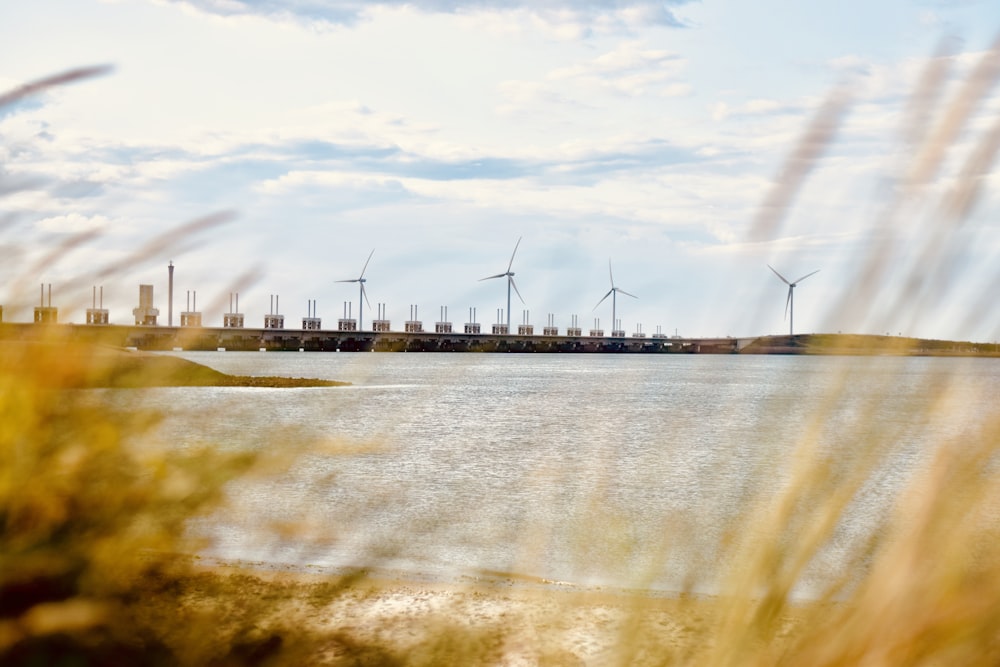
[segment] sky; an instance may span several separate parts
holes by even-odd
[[[473,316],[487,331],[508,299],[505,279],[480,280],[507,271],[516,244],[511,324],[547,325],[612,329],[609,264],[618,293],[616,315],[626,333],[744,337],[788,332],[787,287],[768,265],[791,281],[815,271],[794,290],[795,333],[840,331],[985,341],[1000,340],[1000,176],[996,162],[1000,113],[1000,4],[992,0],[756,0],[416,0],[42,0],[0,3],[0,92],[79,66],[110,66],[105,74],[31,95],[0,110],[0,300],[6,321],[29,321],[46,284],[62,321],[82,322],[98,285],[113,323],[132,323],[140,284],[153,284],[161,324],[167,324],[167,264],[174,263],[174,324],[193,291],[205,325],[220,326],[235,291],[248,326],[259,327],[273,307],[298,329],[312,299],[326,329],[359,304],[357,279],[368,257],[364,329],[380,303],[397,331],[415,313],[428,330],[444,316],[458,329]]]

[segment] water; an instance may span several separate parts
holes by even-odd
[[[803,585],[835,576],[857,546],[888,517],[894,497],[939,441],[968,437],[982,417],[996,409],[993,399],[1000,391],[1000,360],[982,359],[707,356],[263,353],[174,353],[232,374],[310,377],[351,381],[353,387],[296,389],[180,388],[108,392],[120,403],[154,405],[169,414],[161,432],[179,447],[207,441],[222,446],[302,451],[291,469],[276,479],[241,481],[232,488],[232,508],[201,528],[214,535],[210,555],[321,567],[372,564],[447,578],[490,570],[585,584],[676,590],[714,570],[726,538],[743,530],[738,519],[759,498],[780,492],[804,442],[846,469],[880,442],[891,443],[893,452],[862,489],[831,542],[812,565]]]

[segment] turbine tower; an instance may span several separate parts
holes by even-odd
[[[619,288],[614,283],[611,262],[609,257],[609,273],[611,288],[594,307],[594,311],[609,296],[612,296],[613,309],[612,318],[612,331],[614,331],[617,325],[616,312],[616,297],[618,292],[637,299],[638,297]]]
[[[359,299],[359,308],[358,331],[363,331],[363,318],[362,301],[368,302],[365,286],[366,279],[364,277],[365,272],[372,256],[374,252],[374,248],[370,254],[364,265],[361,273],[358,278],[354,279],[339,280],[334,282],[347,282],[351,283],[355,282],[359,283],[360,288]]]
[[[522,237],[519,237],[513,252],[506,272],[490,276],[480,279],[481,281],[498,278],[507,277],[508,281],[507,296],[507,330],[510,334],[511,296],[511,287],[524,305],[524,301],[517,288],[513,278],[515,274],[511,271],[512,263]]]
[[[814,271],[805,275],[794,281],[790,282],[772,267],[768,264],[768,268],[772,270],[788,287],[786,302],[785,316],[788,317],[790,325],[790,337],[793,336],[794,310],[794,300],[793,296],[794,290],[798,283],[820,271],[818,270]]]

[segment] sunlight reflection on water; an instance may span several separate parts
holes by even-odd
[[[774,494],[787,477],[795,446],[807,432],[816,433],[818,449],[844,461],[862,454],[876,431],[896,444],[892,457],[874,474],[845,518],[835,541],[814,564],[813,578],[834,574],[845,553],[883,520],[893,497],[934,443],[961,435],[991,410],[1000,386],[1000,360],[985,359],[578,355],[239,353],[175,353],[232,374],[310,377],[353,381],[354,387],[302,389],[173,388],[111,393],[126,404],[134,400],[166,411],[162,435],[179,446],[200,441],[240,447],[289,447],[298,442],[338,443],[339,450],[307,449],[287,475],[276,480],[243,482],[233,489],[233,509],[216,518],[214,556],[325,566],[376,564],[449,576],[486,569],[603,585],[679,588],[688,573],[713,565],[726,530],[751,497]],[[292,537],[266,529],[272,520],[308,526]],[[942,382],[956,389],[947,409],[933,408]]]

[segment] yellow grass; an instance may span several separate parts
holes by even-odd
[[[81,370],[116,364],[117,354],[77,348],[70,357],[44,344],[19,358],[7,347],[0,368],[0,664],[349,665],[362,664],[657,665],[1000,665],[1000,483],[997,475],[1000,411],[985,415],[961,440],[941,441],[900,495],[882,529],[850,555],[841,576],[807,603],[791,598],[807,567],[833,538],[847,507],[897,445],[893,425],[882,423],[877,399],[857,414],[854,434],[866,444],[863,455],[840,460],[819,447],[827,415],[836,408],[850,379],[845,376],[820,410],[801,426],[787,481],[774,493],[757,499],[731,520],[718,563],[692,578],[716,584],[717,597],[658,597],[647,591],[603,591],[497,577],[445,586],[356,572],[324,577],[266,573],[254,567],[205,566],[192,556],[200,547],[185,527],[223,506],[225,484],[246,474],[279,474],[283,465],[231,448],[169,449],[155,439],[156,414],[99,408],[78,389]],[[835,94],[805,136],[754,226],[755,238],[774,238],[781,228],[780,208],[789,201],[843,112],[844,100]],[[910,193],[929,181],[970,101],[982,94],[982,82],[975,78],[944,114],[941,129],[927,128],[905,175]],[[969,176],[944,193],[940,225],[961,225],[977,178],[990,163],[981,146],[995,146],[992,128],[968,163]],[[855,296],[883,272],[892,252],[875,244],[861,274],[844,291]],[[946,377],[930,391],[926,414],[913,414],[915,424],[954,405],[953,386]],[[909,308],[925,304],[925,288],[917,281],[906,301]],[[846,298],[832,309],[857,310],[859,300]],[[0,98],[8,102],[38,90],[36,85]],[[944,258],[934,278],[946,281],[950,267]],[[1000,56],[993,48],[976,77]],[[661,557],[671,557],[667,538]]]

